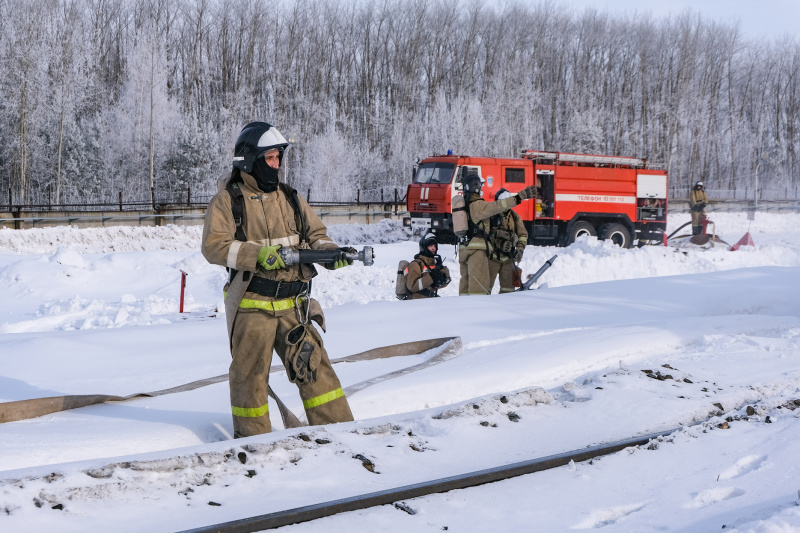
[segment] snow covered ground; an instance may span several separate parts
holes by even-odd
[[[395,223],[329,228],[338,242],[376,247],[376,265],[320,272],[313,293],[325,308],[328,327],[325,342],[332,359],[388,344],[459,335],[465,347],[459,356],[407,375],[373,385],[350,396],[355,423],[284,430],[273,404],[273,434],[232,441],[227,382],[176,394],[89,407],[0,425],[0,531],[176,531],[367,493],[676,428],[669,436],[606,457],[492,484],[403,502],[415,515],[389,505],[284,528],[290,531],[559,531],[600,528],[606,531],[800,531],[800,282],[800,215],[759,214],[751,225],[743,214],[713,213],[719,234],[732,245],[749,229],[756,245],[735,252],[657,247],[623,250],[592,238],[565,248],[528,248],[521,267],[530,274],[555,253],[559,257],[542,278],[544,289],[501,296],[457,297],[458,269],[452,245],[440,249],[455,278],[436,300],[397,302],[393,296],[397,261],[413,257],[418,245]],[[73,394],[128,394],[158,390],[226,373],[229,360],[220,289],[226,274],[199,254],[200,227],[0,230],[0,402]],[[428,360],[436,351],[419,355],[335,365],[344,387]],[[299,397],[281,372],[271,377],[272,387],[296,414],[302,413]],[[181,271],[188,272],[185,314],[177,313]],[[674,229],[687,220],[684,214],[669,220]],[[364,468],[358,455],[371,460],[374,472]]]

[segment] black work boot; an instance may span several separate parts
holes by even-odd
[[[702,233],[702,226],[692,226],[692,235],[698,235]]]

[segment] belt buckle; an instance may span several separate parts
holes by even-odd
[[[277,300],[278,299],[280,299],[279,293],[282,283],[282,281],[278,280],[274,295],[273,297]]]

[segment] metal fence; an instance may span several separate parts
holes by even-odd
[[[82,212],[117,211],[121,212],[130,211],[152,210],[157,212],[166,210],[185,209],[204,209],[214,194],[193,194],[190,188],[179,194],[157,194],[153,191],[151,200],[124,200],[123,192],[119,190],[117,201],[111,202],[107,201],[79,203],[28,203],[16,201],[10,189],[8,190],[7,203],[0,203],[0,212],[48,212],[57,211]],[[367,192],[357,189],[355,197],[352,201],[318,201],[314,198],[312,188],[305,191],[299,191],[312,206],[377,205],[391,205],[396,206],[405,205],[405,193],[397,189],[385,192],[381,189],[379,195],[374,189]]]
[[[711,200],[728,201],[755,201],[757,196],[759,205],[762,201],[767,201],[800,200],[800,188],[796,187],[758,187],[758,196],[754,186],[746,186],[742,188],[732,189],[716,189],[705,187],[705,191]],[[670,187],[669,192],[670,197],[676,199],[684,199],[689,198],[690,188],[686,187]]]

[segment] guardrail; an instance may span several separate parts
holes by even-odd
[[[72,225],[80,227],[131,226],[162,226],[167,224],[182,225],[200,225],[204,221],[206,205],[192,209],[184,207],[167,208],[162,206],[158,211],[149,210],[135,211],[22,211],[0,212],[0,228],[5,227],[16,229],[25,229]],[[311,206],[315,213],[328,224],[357,223],[370,224],[385,218],[396,219],[408,215],[407,211],[391,204],[351,204],[319,203]]]

